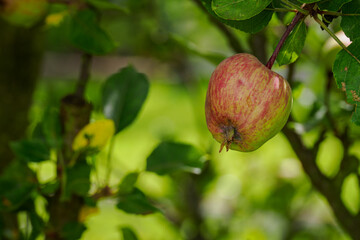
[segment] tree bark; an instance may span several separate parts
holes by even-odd
[[[28,124],[28,114],[32,101],[33,94],[40,71],[43,48],[43,36],[40,27],[36,27],[28,29],[12,26],[0,18],[0,117],[0,172],[1,174],[13,159],[14,155],[10,148],[9,143],[20,139],[24,137]],[[1,217],[0,221],[2,221],[4,229],[0,234],[1,239],[19,239],[19,232],[16,213],[0,212]]]

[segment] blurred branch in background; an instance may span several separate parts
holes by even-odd
[[[24,137],[29,124],[28,119],[28,114],[33,98],[33,94],[39,75],[43,51],[43,34],[40,26],[36,26],[28,29],[11,25],[0,18],[0,113],[0,156],[1,154],[0,169],[1,174],[10,165],[14,158],[14,154],[10,148],[10,142],[15,141]],[[18,220],[16,215],[10,212],[2,211],[1,214],[0,224],[4,224],[4,230],[0,234],[0,239],[15,239],[19,238]]]

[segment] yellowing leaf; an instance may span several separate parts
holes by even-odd
[[[78,218],[79,222],[85,222],[88,217],[92,215],[97,214],[99,213],[99,209],[96,207],[85,206],[81,208]]]
[[[96,148],[100,150],[101,148],[105,146],[109,139],[113,136],[115,132],[115,128],[114,123],[112,120],[101,120],[94,122],[87,125],[78,133],[73,142],[72,148],[76,151],[85,148]]]
[[[47,16],[45,21],[47,26],[57,26],[63,21],[67,14],[67,12],[65,11],[61,12],[59,12],[51,14]]]

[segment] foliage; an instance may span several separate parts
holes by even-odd
[[[359,155],[356,141],[359,135],[360,115],[358,107],[360,92],[360,33],[359,0],[334,1],[322,0],[268,0],[264,1],[194,0],[194,14],[208,17],[211,23],[206,30],[197,27],[189,36],[200,34],[207,40],[208,29],[218,28],[235,51],[240,48],[250,53],[262,48],[265,56],[268,47],[272,51],[279,40],[278,28],[284,30],[289,18],[301,15],[281,44],[281,49],[274,51],[277,70],[283,71],[282,65],[289,65],[288,79],[294,91],[294,107],[291,118],[283,132],[288,141],[275,138],[270,146],[290,145],[294,151],[264,149],[261,157],[259,152],[242,155],[228,154],[221,162],[213,142],[205,132],[201,105],[195,100],[204,96],[204,82],[194,80],[199,72],[190,58],[194,55],[216,65],[226,55],[192,45],[180,27],[173,31],[172,26],[187,25],[176,18],[187,13],[179,10],[180,3],[176,1],[122,1],[92,0],[73,2],[59,0],[46,3],[46,10],[31,12],[31,16],[22,17],[22,9],[15,10],[5,1],[1,16],[12,24],[30,29],[36,25],[44,25],[50,40],[46,47],[52,50],[80,53],[83,58],[76,89],[54,104],[48,104],[27,138],[9,143],[16,157],[6,169],[1,169],[0,182],[1,239],[16,239],[5,235],[10,231],[6,217],[10,214],[15,221],[17,235],[24,239],[80,239],[86,232],[90,214],[97,213],[103,201],[111,201],[115,207],[127,219],[133,219],[137,228],[125,224],[117,227],[123,240],[142,239],[140,219],[159,216],[184,239],[266,239],[270,235],[272,239],[347,239],[336,227],[326,219],[313,229],[303,218],[319,196],[311,190],[303,175],[291,172],[291,166],[300,169],[293,159],[296,154],[313,186],[326,198],[341,227],[354,239],[360,239],[359,228]],[[159,121],[156,140],[146,141],[146,147],[140,145],[146,137],[145,127],[132,132],[131,127],[136,125],[148,103],[151,92],[162,86],[130,64],[107,76],[105,81],[96,87],[97,100],[93,100],[94,107],[88,102],[84,88],[89,85],[91,62],[94,56],[116,55],[135,54],[154,57],[165,62],[174,70],[178,88],[186,92],[186,98],[172,92],[154,104],[158,108],[171,99],[180,99],[170,110],[182,117],[179,121],[191,118],[180,109],[184,99],[193,99],[194,116],[201,118],[196,130],[184,127],[171,134],[168,120]],[[353,43],[334,54],[329,50],[318,49],[325,44],[321,28],[333,37],[332,30],[342,30]],[[145,167],[118,170],[135,160],[125,154],[118,155],[118,139],[133,146],[132,151],[143,151]],[[144,186],[152,184],[143,179],[154,179],[155,185],[169,185],[172,190],[160,197]],[[186,133],[199,131],[200,141],[188,141]],[[47,179],[41,176],[44,165],[53,170]],[[274,167],[281,160],[287,165],[282,170]],[[253,37],[260,37],[264,42],[256,46]],[[161,118],[165,113],[160,110],[151,118]],[[267,159],[256,169],[255,164],[259,158]],[[296,65],[303,74],[298,76],[293,72]],[[142,121],[150,129],[151,117]],[[45,2],[32,0],[33,8]],[[211,67],[202,62],[207,76]],[[247,158],[245,162],[234,161],[229,158]],[[335,149],[333,155],[326,150],[330,147]],[[20,228],[24,222],[28,225],[25,230]],[[334,82],[341,91],[332,88]],[[23,222],[20,218],[24,212],[26,217]],[[246,37],[251,44],[243,44]],[[255,226],[261,225],[264,231]],[[161,94],[152,94],[160,98]]]

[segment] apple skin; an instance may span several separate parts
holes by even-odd
[[[225,145],[227,150],[231,149],[244,152],[248,152],[256,150],[271,138],[275,136],[285,125],[291,111],[292,103],[292,92],[289,84],[283,77],[269,69],[258,60],[255,56],[249,54],[241,53],[232,56],[222,61],[215,69],[210,79],[206,97],[205,110],[207,126],[215,139],[221,144],[220,152]]]

